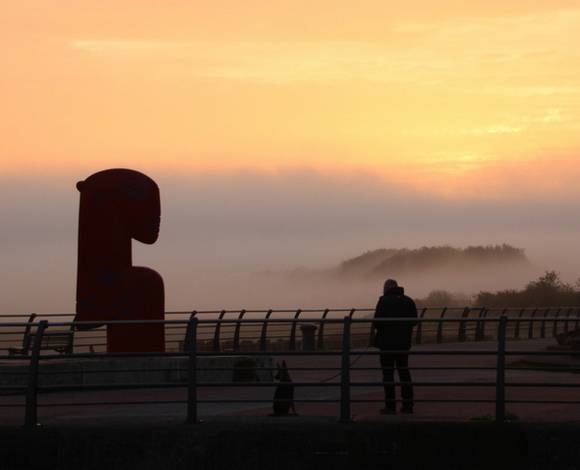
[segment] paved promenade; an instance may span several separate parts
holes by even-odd
[[[379,414],[383,394],[380,386],[365,385],[352,387],[350,416],[357,422],[468,422],[471,418],[495,414],[495,387],[488,385],[496,380],[496,356],[432,355],[417,354],[410,357],[416,398],[415,414],[411,415],[401,414],[386,416]],[[197,417],[204,422],[241,419],[272,421],[301,420],[337,421],[340,416],[340,388],[328,385],[338,383],[337,369],[340,365],[340,356],[286,356],[293,380],[297,385],[295,394],[298,416],[284,417],[269,417],[274,389],[272,385],[262,386],[253,384],[230,387],[199,387]],[[187,415],[185,388],[156,388],[146,389],[48,393],[39,395],[38,421],[47,426],[134,423],[183,423]],[[556,342],[552,339],[507,342],[508,350],[518,354],[507,356],[506,363],[524,366],[506,372],[506,412],[517,417],[519,422],[580,422],[580,405],[555,403],[578,400],[580,396],[580,374],[555,370],[556,365],[567,367],[576,363],[570,356],[551,357],[525,355],[529,351],[542,351]],[[375,382],[379,380],[378,357],[365,355],[359,357],[354,350],[351,357],[351,382]],[[493,351],[497,346],[496,341],[421,345],[412,349],[418,353],[429,351]],[[22,425],[24,419],[24,407],[1,407],[0,426]],[[0,396],[0,403],[9,404],[24,403],[23,396]],[[509,403],[510,400],[549,401],[554,403]],[[545,365],[547,370],[537,371],[525,367],[532,365]],[[429,385],[428,382],[461,383],[461,385]],[[533,383],[543,387],[524,387],[516,384]],[[555,383],[570,385],[564,388],[553,387]],[[205,400],[220,400],[224,403],[210,403]],[[483,403],[474,403],[469,400],[488,400]]]
[[[578,400],[580,374],[555,370],[556,366],[576,365],[570,356],[539,358],[524,351],[542,351],[555,340],[509,341],[507,349],[517,354],[508,356],[508,362],[523,366],[507,372],[506,400],[546,401],[551,403],[507,403],[506,410],[519,419],[506,424],[469,420],[474,417],[494,413],[495,356],[435,355],[412,355],[411,362],[416,391],[415,414],[380,415],[382,387],[368,384],[352,388],[351,420],[340,424],[339,388],[325,385],[339,380],[335,375],[341,359],[335,356],[286,356],[295,381],[298,416],[270,417],[273,384],[226,387],[198,387],[198,423],[186,424],[186,389],[166,388],[47,393],[39,395],[38,421],[45,426],[24,426],[24,407],[0,407],[0,454],[2,470],[109,470],[194,468],[198,470],[297,470],[466,470],[577,470],[580,459],[580,408],[577,403],[555,403]],[[356,350],[352,356],[351,381],[359,383],[380,381],[377,356],[357,356]],[[493,351],[496,342],[419,345],[413,351]],[[24,403],[23,396],[0,396],[1,403]],[[531,362],[547,367],[541,371],[526,368]],[[528,382],[543,386],[534,388],[516,386]],[[485,403],[471,403],[470,399],[485,399]],[[444,382],[446,386],[427,384],[435,381]],[[557,384],[567,384],[566,388],[552,387]],[[205,400],[219,400],[225,403],[210,403]]]

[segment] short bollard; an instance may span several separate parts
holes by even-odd
[[[300,328],[302,332],[302,340],[303,338],[302,347],[302,351],[312,351],[316,350],[315,333],[317,329],[317,325],[310,323],[306,324],[301,324]]]

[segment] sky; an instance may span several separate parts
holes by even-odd
[[[298,286],[253,275],[257,272],[331,268],[344,260],[378,248],[414,248],[447,244],[458,247],[507,243],[523,249],[536,267],[521,278],[485,275],[460,288],[469,293],[487,289],[520,288],[546,270],[556,270],[571,285],[580,277],[580,217],[580,156],[580,6],[576,0],[537,0],[469,2],[462,0],[300,0],[192,1],[102,0],[95,2],[72,0],[7,0],[3,5],[0,35],[0,190],[2,201],[0,314],[75,311],[78,198],[76,182],[106,168],[131,168],[147,174],[160,185],[163,221],[158,242],[150,247],[134,242],[134,263],[155,269],[165,278],[167,310],[242,308],[342,308],[374,306],[381,287],[370,283],[355,287],[320,284],[305,278]],[[408,292],[422,295],[442,287],[455,290],[445,279],[428,279],[420,284],[403,278]]]

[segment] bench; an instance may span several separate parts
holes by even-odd
[[[52,330],[48,329],[43,332],[40,348],[42,350],[53,350],[59,353],[71,354],[73,350],[74,328],[72,326],[70,330]],[[21,348],[8,348],[9,355],[27,355],[33,346],[36,338],[36,333],[30,331],[32,327],[36,314],[31,314],[24,332],[23,342]]]

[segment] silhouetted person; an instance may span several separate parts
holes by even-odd
[[[373,328],[377,330],[373,345],[381,350],[380,361],[383,377],[385,396],[385,407],[379,411],[383,414],[396,414],[396,401],[394,381],[394,372],[396,367],[401,384],[402,405],[401,412],[406,413],[413,413],[414,395],[410,371],[408,365],[408,352],[411,347],[412,330],[418,321],[393,321],[391,322],[373,322]],[[383,294],[379,299],[376,308],[374,318],[417,318],[417,309],[414,301],[404,294],[404,289],[398,285],[394,279],[387,279],[384,284]]]

